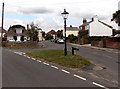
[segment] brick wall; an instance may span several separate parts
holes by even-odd
[[[120,49],[120,38],[119,37],[117,38],[112,38],[108,37],[106,38],[105,38],[100,41],[93,41],[91,44],[92,46],[101,47],[111,48]]]

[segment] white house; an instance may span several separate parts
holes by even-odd
[[[89,34],[89,36],[109,36],[113,35],[113,33],[112,26],[109,25],[99,20],[97,16],[95,16],[91,19],[93,20],[89,22],[85,21],[86,22],[82,21],[84,22],[80,27],[79,25],[80,30],[88,30]]]
[[[15,41],[19,42],[23,41],[27,41],[27,37],[25,35],[25,31],[26,31],[24,26],[18,25],[13,25],[13,26],[9,28],[5,35],[7,36],[7,41]]]
[[[39,41],[43,41],[44,39],[42,36],[42,29],[40,27],[38,30],[38,37]]]
[[[118,3],[118,10],[120,10],[120,0]],[[120,30],[120,26],[118,26],[118,30]]]

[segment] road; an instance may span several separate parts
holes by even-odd
[[[118,78],[118,62],[117,64],[118,58],[118,54],[116,54],[100,50],[94,49],[78,46],[67,44],[68,50],[71,50],[71,47],[77,47],[80,49],[77,53],[91,61],[95,64],[106,68],[105,70],[95,71],[86,71],[91,74],[97,74],[98,77],[102,77],[107,79],[107,82],[102,80],[99,78],[93,77],[93,75],[91,76],[84,74],[87,72],[79,73],[79,75],[86,78],[88,80],[83,80],[77,77],[77,78],[73,75],[76,73],[70,70],[69,69],[70,73],[66,73],[61,70],[64,69],[60,67],[57,69],[53,68],[50,64],[49,66],[44,64],[44,62],[40,63],[36,61],[31,60],[27,60],[30,59],[12,52],[15,50],[9,51],[9,49],[3,49],[3,86],[14,86],[19,87],[23,86],[23,87],[27,86],[32,87],[70,87],[94,87],[96,86],[94,82],[95,81],[103,85],[108,86],[116,86],[116,84],[113,83],[116,82]],[[29,49],[16,50],[16,51],[23,52],[28,52],[33,50],[52,49],[64,49],[64,44],[56,44],[52,42],[46,41],[42,42],[47,46],[45,48]],[[108,81],[109,79],[109,83]]]
[[[95,85],[94,85],[88,81],[83,80],[76,77],[71,74],[68,74],[64,72],[59,69],[56,69],[52,67],[36,61],[30,60],[31,59],[17,54],[16,54],[13,52],[6,49],[3,49],[2,53],[3,55],[3,87],[95,87]]]

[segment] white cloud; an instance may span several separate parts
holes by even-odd
[[[69,13],[70,13],[67,21],[68,25],[67,23],[68,27],[71,23],[74,26],[79,26],[81,23],[83,18],[85,18],[89,20],[95,15],[98,15],[99,19],[104,21],[116,27],[115,23],[110,21],[110,20],[112,17],[112,13],[114,13],[117,9],[118,11],[118,2],[119,0],[84,0],[1,0],[1,6],[3,1],[4,3],[5,1],[5,14],[14,14],[19,15],[19,14],[31,16],[37,16],[37,18],[35,19],[28,20],[27,18],[25,19],[21,19],[18,17],[11,19],[13,18],[6,18],[5,21],[5,28],[8,28],[10,25],[15,24],[17,23],[22,24],[26,26],[27,23],[31,23],[33,21],[46,31],[53,29],[57,29],[56,30],[61,28],[62,30],[63,26],[63,20],[61,16],[60,16],[63,11],[64,8],[66,8]],[[46,18],[51,18],[50,20]],[[1,7],[0,10],[1,12]]]

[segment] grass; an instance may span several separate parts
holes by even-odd
[[[74,56],[70,53],[72,52],[68,52],[68,55],[66,56],[64,56],[64,51],[62,50],[40,50],[38,51],[34,51],[27,53],[27,54],[37,58],[41,58],[50,62],[58,64],[65,67],[72,68],[81,68],[91,65],[92,63],[86,59],[78,55],[74,55]]]

